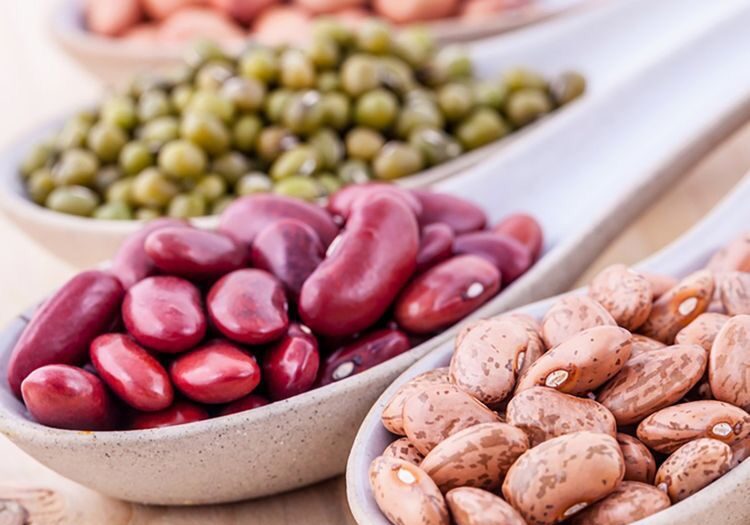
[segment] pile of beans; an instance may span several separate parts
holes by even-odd
[[[461,320],[532,266],[542,246],[541,229],[530,216],[514,214],[487,230],[485,213],[474,204],[452,196],[373,184],[348,187],[333,195],[327,209],[295,199],[272,195],[247,196],[234,202],[221,216],[218,231],[199,230],[177,219],[157,219],[123,243],[107,271],[82,271],[39,307],[15,345],[8,366],[8,383],[36,421],[49,426],[79,430],[140,429],[184,423],[254,408],[340,380],[384,362]]]
[[[314,17],[322,14],[333,17],[350,26],[356,26],[374,15],[395,23],[403,24],[457,17],[480,19],[526,6],[531,0],[261,0],[89,0],[84,4],[86,24],[89,30],[100,35],[142,45],[177,45],[196,38],[209,38],[231,45],[249,35],[267,44],[299,43],[309,35]]]
[[[400,525],[474,525],[492,523],[547,525],[564,521],[576,525],[622,525],[640,520],[698,492],[750,456],[750,393],[747,387],[750,358],[750,236],[746,234],[716,254],[705,268],[677,281],[665,276],[636,272],[623,265],[612,265],[593,278],[587,295],[569,294],[555,303],[540,321],[518,312],[472,323],[458,335],[450,366],[423,373],[402,386],[383,409],[382,422],[389,431],[399,436],[370,466],[370,482],[376,502],[389,520]]]
[[[436,50],[429,36],[416,29],[397,33],[380,22],[367,22],[356,34],[333,22],[320,22],[314,40],[302,48],[252,46],[235,58],[210,43],[200,43],[190,52],[184,67],[165,77],[138,77],[127,91],[108,96],[99,106],[71,117],[54,137],[32,148],[20,167],[29,199],[57,212],[109,220],[151,219],[162,215],[184,218],[220,213],[238,196],[266,191],[316,202],[348,184],[403,178],[495,141],[582,95],[586,81],[578,73],[566,73],[551,81],[527,69],[513,67],[496,80],[474,79],[471,61],[460,49],[448,47]]]

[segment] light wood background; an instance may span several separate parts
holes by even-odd
[[[18,488],[49,488],[59,495],[64,504],[67,523],[78,525],[208,525],[229,524],[258,525],[299,525],[312,524],[348,525],[354,523],[347,509],[343,477],[288,494],[253,502],[198,508],[169,508],[132,505],[107,498],[67,480],[29,458],[6,439],[0,436],[0,498],[18,494]],[[0,70],[4,79],[0,82],[0,146],[5,146],[18,134],[69,108],[92,99],[101,90],[96,82],[54,49],[46,34],[43,15],[52,4],[52,0],[33,0],[29,2],[16,2],[0,19]],[[750,124],[683,176],[683,180],[638,219],[593,263],[581,283],[602,267],[613,262],[633,263],[668,243],[702,217],[736,182],[750,167]],[[63,263],[27,239],[0,215],[0,325],[71,275],[75,269]]]

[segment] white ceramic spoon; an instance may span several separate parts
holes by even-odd
[[[494,220],[514,208],[527,208],[539,217],[548,233],[547,253],[536,266],[475,315],[484,317],[565,290],[613,235],[712,146],[750,116],[750,63],[730,57],[731,50],[749,48],[750,6],[697,37],[615,89],[590,98],[590,111],[581,104],[571,109],[568,120],[553,120],[523,141],[509,146],[505,154],[465,175],[461,180],[442,182],[439,188],[469,197],[485,206]],[[455,328],[371,370],[311,392],[241,414],[170,428],[135,432],[81,433],[46,428],[26,420],[22,405],[10,395],[4,382],[0,380],[0,429],[36,459],[68,477],[112,496],[135,501],[165,504],[214,503],[263,496],[309,484],[342,472],[357,426],[382,391],[414,361],[454,335]],[[5,331],[0,346],[0,377],[10,349],[25,324],[21,318]],[[691,89],[684,89],[685,78],[691,79]]]
[[[399,181],[405,187],[423,187],[453,176],[460,178],[481,160],[492,157],[490,166],[502,165],[504,155],[518,144],[537,144],[535,136],[556,121],[563,126],[577,126],[582,113],[594,118],[603,110],[596,101],[627,79],[664,58],[685,42],[741,11],[744,0],[723,0],[707,7],[703,0],[661,0],[655,3],[650,0],[612,0],[581,11],[575,16],[561,18],[521,32],[480,42],[469,48],[481,77],[493,77],[506,68],[524,63],[551,76],[569,68],[585,73],[589,85],[587,93],[582,99],[505,139],[463,155],[455,160]],[[124,237],[142,226],[136,221],[106,221],[75,217],[53,212],[31,203],[26,197],[18,172],[20,161],[33,144],[45,138],[62,126],[63,119],[57,119],[21,139],[0,155],[0,206],[16,224],[43,246],[77,267],[91,266],[111,256]],[[215,216],[194,220],[198,226],[211,227],[217,223]],[[616,118],[618,104],[606,109],[615,112],[608,117]],[[516,173],[521,177],[526,170]]]
[[[748,174],[716,208],[698,224],[670,245],[637,265],[639,269],[678,277],[682,277],[704,266],[711,255],[734,238],[750,229],[750,174]],[[392,383],[373,406],[360,428],[351,451],[347,467],[347,494],[350,506],[357,522],[362,525],[390,525],[389,521],[383,517],[371,495],[368,478],[369,464],[396,438],[382,426],[380,416],[384,406],[401,385],[417,375],[432,369],[448,365],[454,348],[454,343],[451,339],[408,369]],[[746,525],[750,519],[750,500],[748,494],[750,483],[750,462],[746,462],[698,493],[656,515],[637,522],[640,525],[700,525],[719,522],[723,525]],[[559,299],[555,297],[522,307],[516,310],[540,318]],[[585,293],[585,288],[580,288],[576,293]]]

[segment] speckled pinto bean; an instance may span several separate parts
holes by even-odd
[[[735,271],[750,272],[750,233],[744,233],[714,254],[707,265],[707,269],[717,273]]]
[[[598,393],[597,400],[611,411],[617,420],[618,425],[626,425],[636,423],[652,413],[676,402],[684,396],[702,377],[706,367],[707,358],[706,351],[698,345],[675,345],[657,351],[647,352],[629,360],[619,373]]]
[[[417,466],[404,460],[388,457],[380,456],[373,461],[370,467],[369,474],[370,486],[376,502],[380,509],[391,522],[406,525],[450,525],[450,519],[446,503],[439,489],[426,473]]]
[[[541,327],[541,336],[549,349],[562,343],[574,335],[586,329],[598,326],[616,326],[614,319],[604,307],[589,297],[581,295],[569,295],[557,301],[546,313],[542,320]]]
[[[469,487],[460,487],[448,492],[445,497],[456,525],[527,525],[521,516],[513,507],[498,496],[485,490]]]
[[[419,244],[419,234],[416,219],[413,213],[401,199],[377,192],[371,197],[359,203],[353,210],[345,229],[325,259],[303,284],[299,299],[299,312],[304,323],[317,333],[332,336],[340,336],[352,334],[369,327],[381,317],[414,271]]]
[[[677,333],[689,324],[709,307],[714,290],[714,280],[710,271],[702,270],[688,276],[654,302],[647,320],[640,328],[640,333],[671,345]]]
[[[369,197],[375,192],[383,192],[401,199],[409,206],[418,218],[422,212],[422,205],[415,195],[408,190],[391,184],[373,182],[362,184],[353,184],[345,187],[337,191],[330,196],[327,203],[327,208],[330,213],[335,216],[340,217],[343,221],[347,220],[357,200],[363,197]]]
[[[415,465],[419,466],[424,458],[424,457],[408,439],[409,438],[402,437],[393,442],[383,451],[382,456],[386,457],[390,457],[406,461]]]
[[[518,373],[524,362],[525,355],[529,341],[529,337],[523,324],[510,318],[482,320],[474,324],[457,345],[450,362],[450,381],[482,402],[489,405],[501,402],[513,391]]]
[[[403,424],[406,435],[422,454],[426,455],[439,443],[451,435],[477,424],[496,422],[500,420],[497,414],[493,412],[480,402],[454,385],[428,385],[407,399],[403,407]]]
[[[646,279],[650,284],[654,300],[659,298],[679,283],[677,279],[671,276],[640,270],[637,272]]]
[[[742,314],[750,314],[750,274],[743,272],[729,272],[722,275],[717,279],[721,300],[725,310],[731,316]]]
[[[663,343],[639,334],[631,334],[631,353],[630,360],[643,353],[662,349],[668,347]]]
[[[506,413],[507,422],[525,431],[529,438],[532,447],[557,436],[585,430],[616,436],[616,423],[613,415],[601,404],[593,400],[562,393],[550,388],[538,386],[530,388],[519,393],[511,399],[507,406]]]
[[[625,470],[623,458],[615,438],[606,434],[583,431],[556,437],[528,450],[513,465],[508,472],[502,487],[503,494],[509,503],[520,512],[529,525],[551,525],[567,519],[587,506],[605,497],[615,490],[623,478]]]
[[[667,494],[673,503],[679,502],[702,489],[726,473],[730,467],[732,456],[732,450],[726,443],[710,438],[701,438],[689,442],[678,449],[664,461],[658,470],[655,479],[656,486]]]
[[[746,410],[750,409],[750,384],[747,372],[750,361],[750,315],[738,315],[727,321],[717,335],[709,354],[708,374],[712,393],[715,399],[741,407]]]
[[[712,400],[703,400],[684,403],[664,408],[652,414],[639,424],[637,431],[638,438],[653,450],[663,453],[670,453],[686,443],[695,439],[704,437],[716,439],[731,445],[750,436],[750,415],[742,409],[724,402]]]
[[[653,296],[651,285],[646,278],[622,264],[617,264],[607,268],[594,277],[589,286],[589,295],[610,312],[617,325],[632,331],[641,326],[647,319],[651,311]]]
[[[291,218],[299,220],[314,229],[325,247],[329,245],[338,234],[338,228],[328,213],[318,206],[298,199],[275,195],[258,194],[240,198],[235,201],[221,214],[218,230],[229,235],[249,246],[258,234],[268,225],[280,219]]]
[[[386,429],[395,434],[405,436],[405,431],[403,425],[403,407],[407,399],[429,385],[447,385],[450,383],[449,378],[449,367],[444,367],[428,371],[415,377],[401,386],[394,394],[384,408],[381,417],[382,423]]]
[[[458,254],[470,254],[479,256],[484,258],[497,267],[501,274],[503,283],[510,284],[525,272],[534,262],[529,249],[517,240],[506,235],[489,231],[478,231],[457,236],[453,244],[453,253]]]
[[[750,455],[750,438],[746,438],[746,439],[733,443],[730,447],[732,451],[732,459],[730,465],[731,470],[736,467],[746,460]]]
[[[677,333],[675,337],[675,343],[680,344],[697,344],[703,347],[706,351],[710,351],[714,341],[719,332],[724,325],[731,317],[720,313],[707,312],[700,315],[688,325]]]
[[[624,480],[629,481],[635,481],[652,484],[656,473],[656,463],[653,455],[649,449],[640,441],[636,438],[627,434],[621,433],[617,433],[616,438],[620,447],[625,463],[625,475]]]
[[[412,190],[412,194],[418,199],[422,206],[422,212],[419,218],[420,225],[424,226],[438,222],[444,223],[451,227],[456,235],[481,230],[486,226],[486,216],[482,208],[471,202],[455,196],[422,190]]]
[[[400,326],[411,333],[422,334],[432,333],[448,327],[463,318],[483,304],[497,293],[500,288],[500,272],[491,263],[480,257],[472,255],[462,255],[453,257],[435,266],[412,281],[399,296],[395,306],[395,318]]]
[[[474,425],[450,436],[439,443],[426,455],[420,466],[435,482],[443,493],[458,487],[468,486],[494,491],[500,488],[502,480],[510,467],[529,447],[529,441],[524,431],[506,423],[497,422]]]
[[[416,272],[421,273],[431,268],[437,264],[449,258],[453,253],[453,244],[455,236],[452,229],[448,225],[441,223],[434,223],[426,226],[421,231],[419,251],[418,250]]]
[[[52,364],[82,364],[86,358],[91,341],[97,336],[110,328],[117,316],[124,291],[119,281],[110,274],[98,271],[87,271],[77,275],[70,280],[36,310],[15,345],[8,362],[7,376],[10,387],[16,396],[21,396],[21,382],[34,370],[42,366]]]
[[[516,388],[517,393],[534,386],[546,386],[570,394],[584,394],[596,389],[618,373],[630,357],[630,332],[615,326],[596,326],[582,331],[553,348],[536,360],[518,380]]]
[[[569,525],[627,525],[652,515],[671,506],[670,499],[664,492],[649,484],[632,481],[623,481],[609,496],[595,503],[572,518]]]
[[[541,226],[534,218],[527,214],[523,213],[516,213],[508,216],[503,219],[492,228],[492,232],[503,234],[514,238],[523,244],[530,252],[533,260],[537,259],[541,252],[543,244],[543,234]]]

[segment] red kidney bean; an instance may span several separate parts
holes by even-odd
[[[219,404],[234,401],[252,392],[259,384],[261,375],[259,366],[254,358],[236,346],[226,341],[213,341],[178,357],[171,363],[170,374],[176,388],[187,397],[195,401],[206,404]]]
[[[420,273],[449,258],[453,253],[453,244],[455,236],[452,229],[448,225],[441,223],[433,223],[424,227],[421,232],[419,251],[417,257],[417,262],[416,273]]]
[[[327,208],[330,213],[345,220],[347,220],[356,201],[364,195],[372,195],[375,191],[380,192],[384,192],[390,195],[400,198],[410,207],[418,218],[422,212],[422,205],[415,195],[408,190],[391,184],[372,182],[370,183],[349,185],[334,193],[328,198]]]
[[[145,252],[151,259],[156,267],[162,272],[191,279],[202,279],[213,278],[243,267],[246,260],[246,248],[229,236],[217,232],[188,228],[165,227],[157,230],[147,236],[144,243]]]
[[[540,225],[534,218],[527,214],[521,213],[516,213],[506,217],[494,226],[491,230],[497,233],[507,235],[517,240],[527,248],[531,254],[532,260],[536,260],[540,255],[543,244],[543,233]]]
[[[248,244],[252,243],[258,233],[271,223],[283,218],[294,218],[310,226],[315,230],[324,246],[328,246],[338,233],[338,228],[328,213],[318,206],[297,199],[275,195],[252,195],[237,199],[222,214],[219,221],[219,231],[229,234],[241,242]]]
[[[413,280],[398,299],[395,305],[395,318],[401,328],[409,332],[418,333],[431,333],[450,326],[473,311],[497,293],[500,288],[500,273],[496,267],[483,258],[473,255],[460,255],[439,264]]]
[[[288,306],[281,283],[269,273],[256,269],[244,269],[235,271],[226,275],[213,285],[207,297],[208,312],[212,322],[224,336],[238,342],[248,344],[263,344],[276,340],[284,334],[288,325]]]
[[[409,350],[410,346],[408,337],[402,331],[391,329],[382,329],[363,336],[354,342],[341,348],[330,355],[325,359],[318,379],[318,385],[322,386],[362,372]]]
[[[91,344],[90,354],[92,362],[99,376],[116,395],[131,407],[143,411],[156,411],[164,409],[173,404],[174,394],[169,376],[163,366],[153,356],[127,336],[122,334],[106,334],[98,337]]]
[[[282,219],[268,226],[258,234],[252,246],[251,255],[251,262],[252,266],[268,271],[279,279],[292,299],[296,301],[304,282],[324,259],[325,253],[323,246],[314,230],[305,224],[295,219]]]
[[[249,394],[227,405],[219,412],[218,416],[225,416],[261,407],[269,404],[269,400],[262,396],[255,394]]]
[[[96,376],[80,368],[68,365],[53,364],[40,367],[29,374],[24,380],[21,387],[23,400],[32,417],[41,424],[52,427],[74,430],[107,430],[112,428],[116,418],[116,408],[102,381]]]
[[[86,271],[75,276],[64,285],[38,308],[14,347],[8,363],[7,375],[10,387],[16,396],[21,397],[21,382],[34,370],[42,366],[52,364],[83,364],[86,360],[90,343],[98,335],[106,331],[114,322],[117,317],[124,290],[118,279],[108,273],[97,271]]]
[[[263,361],[263,372],[264,382],[272,400],[279,400],[288,398],[310,390],[315,382],[317,376],[320,360],[317,341],[307,328],[293,323],[284,338],[266,352]]]
[[[156,270],[152,260],[146,253],[144,247],[144,242],[150,233],[164,227],[190,227],[186,222],[169,218],[160,218],[147,223],[143,228],[130,235],[123,241],[111,262],[111,271],[120,281],[125,289],[129,289],[133,285],[143,279],[154,274]]]
[[[200,292],[193,284],[181,278],[170,276],[155,276],[144,279],[129,289],[125,296],[122,307],[122,316],[127,329],[137,342],[151,349],[168,353],[178,353],[192,348],[202,340],[206,332],[207,323],[202,308]]]
[[[525,272],[533,263],[533,259],[528,249],[517,240],[509,236],[488,231],[468,233],[458,236],[453,244],[453,250],[455,254],[472,254],[485,258],[500,270],[502,281],[506,285],[512,282]]]
[[[419,218],[420,225],[424,226],[438,222],[444,223],[451,227],[456,234],[460,234],[484,229],[486,222],[486,215],[480,207],[467,200],[447,194],[435,193],[424,190],[411,190],[420,202],[422,206],[422,212]]]
[[[202,407],[194,403],[182,400],[177,400],[174,404],[163,410],[156,412],[142,412],[134,414],[130,422],[129,430],[141,430],[166,427],[195,422],[208,419],[209,415],[207,411]]]
[[[302,319],[316,334],[333,335],[345,335],[355,333],[369,327],[380,318],[414,271],[419,242],[417,222],[413,213],[401,200],[392,196],[376,192],[372,197],[359,202],[353,209],[345,230],[329,251],[328,256],[304,283],[299,300],[299,311]]]

